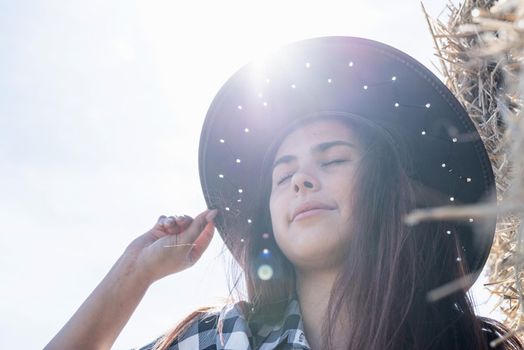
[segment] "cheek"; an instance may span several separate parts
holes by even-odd
[[[281,199],[280,200],[278,194],[274,195],[272,193],[269,203],[271,220],[273,232],[276,238],[279,234],[285,227],[287,218],[287,214],[286,210],[285,205]]]
[[[357,188],[352,181],[349,180],[353,178],[346,175],[341,177],[336,181],[331,182],[328,191],[332,195],[332,199],[337,203],[341,217],[342,221],[347,221],[351,215],[353,211],[354,202],[356,194]]]
[[[338,175],[336,180],[331,182],[331,186],[336,186],[332,190],[339,189],[335,193],[341,196],[352,196],[352,195],[358,187],[356,184],[356,175],[354,170],[353,170]]]
[[[273,224],[277,221],[279,220],[279,214],[280,210],[278,206],[278,202],[273,194],[270,196],[269,207],[270,211],[271,221]]]

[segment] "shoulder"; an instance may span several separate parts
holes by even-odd
[[[159,349],[172,350],[195,349],[212,349],[215,342],[217,327],[220,311],[209,311],[206,309],[200,309],[193,312],[185,318],[175,327],[150,343],[137,349],[140,350],[154,350]]]
[[[161,348],[169,350],[202,349],[215,349],[226,341],[233,332],[243,332],[245,323],[243,318],[246,302],[237,302],[239,303],[225,305],[221,308],[204,308],[197,310],[189,315],[183,320],[171,331],[139,350],[153,350],[158,348],[158,344],[162,344]]]
[[[185,328],[174,340],[168,349],[170,350],[197,349],[211,349],[216,343],[216,338],[218,331],[218,327],[220,315],[220,311],[215,311],[211,312],[206,312],[201,314],[190,323]]]

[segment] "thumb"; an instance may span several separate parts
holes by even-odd
[[[205,210],[205,211],[196,216],[195,218],[187,228],[182,234],[180,238],[182,243],[193,243],[200,235],[206,226],[208,219],[205,217],[209,215],[211,218],[215,217],[211,213],[215,212],[215,216],[217,211]]]
[[[209,245],[212,240],[214,233],[214,223],[209,221],[204,228],[201,233],[195,241],[191,249],[188,253],[188,258],[191,263],[195,263],[202,255]]]

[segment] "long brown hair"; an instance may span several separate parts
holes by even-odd
[[[403,217],[421,203],[410,175],[409,155],[400,138],[383,128],[363,119],[346,115],[341,119],[331,113],[328,117],[344,120],[357,136],[364,152],[356,174],[356,185],[353,194],[352,239],[346,256],[345,267],[332,288],[328,311],[323,323],[324,349],[332,349],[335,324],[342,313],[349,316],[349,326],[346,330],[349,349],[489,349],[486,335],[488,330],[496,337],[506,331],[500,323],[487,319],[480,319],[475,316],[471,300],[464,289],[433,302],[427,301],[427,293],[433,289],[468,274],[461,260],[461,246],[457,236],[445,234],[453,226],[452,222],[427,222],[411,227],[404,224]],[[257,212],[258,216],[253,225],[246,226],[245,242],[233,255],[237,256],[243,271],[250,308],[245,308],[246,318],[271,324],[278,322],[283,316],[285,305],[295,296],[295,276],[293,266],[281,251],[273,238],[269,205],[271,178],[269,171],[261,177]],[[261,251],[268,248],[272,254],[270,264],[273,269],[273,277],[268,280],[259,279],[257,270],[262,263]],[[164,338],[163,349],[183,331],[183,324],[188,324],[198,317],[195,313]],[[523,346],[515,337],[500,345],[497,349],[519,349]],[[272,148],[267,158],[271,160],[276,148]]]

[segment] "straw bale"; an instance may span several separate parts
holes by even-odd
[[[498,218],[496,235],[487,265],[487,282],[485,286],[496,301],[496,307],[504,316],[503,323],[522,337],[524,326],[524,307],[522,295],[524,271],[524,225],[520,225],[524,214],[524,122],[521,117],[524,98],[524,83],[522,65],[524,58],[524,0],[479,1],[465,0],[459,4],[447,3],[447,19],[431,18],[423,8],[435,45],[435,53],[440,65],[440,72],[445,82],[468,111],[487,148],[496,178],[498,208],[476,208],[472,206],[462,208],[464,216],[473,211],[498,213]],[[435,209],[428,211],[414,212],[410,218],[414,220],[421,220],[435,215]],[[437,214],[441,216],[452,215],[450,208],[442,208]]]

